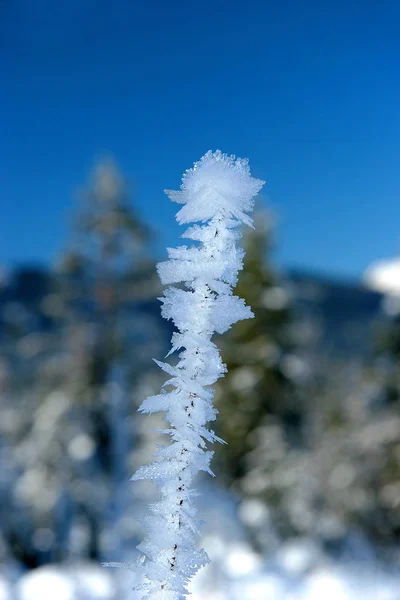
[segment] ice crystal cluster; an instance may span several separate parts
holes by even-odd
[[[222,334],[236,322],[253,316],[250,308],[231,292],[237,282],[238,271],[242,268],[244,251],[236,245],[240,235],[236,228],[242,223],[253,225],[248,213],[252,210],[254,197],[265,183],[251,176],[248,161],[221,153],[209,151],[184,174],[180,191],[166,191],[170,199],[182,205],[176,217],[179,224],[197,223],[188,228],[182,237],[195,241],[190,247],[168,248],[169,260],[157,264],[158,273],[162,283],[170,285],[161,297],[163,318],[172,320],[177,330],[172,337],[172,346],[168,355],[179,351],[177,364],[155,361],[170,376],[159,395],[146,398],[139,410],[144,413],[166,412],[164,418],[169,426],[161,432],[170,437],[170,444],[158,451],[152,464],[140,468],[131,479],[150,479],[160,487],[160,500],[151,505],[145,521],[147,536],[137,548],[143,553],[138,565],[144,580],[140,587],[144,594],[143,598],[154,600],[180,600],[187,595],[186,584],[199,568],[209,562],[205,550],[195,548],[198,534],[194,497],[193,480],[200,470],[212,474],[210,463],[213,453],[207,449],[207,443],[222,441],[207,426],[208,422],[215,420],[217,411],[213,406],[213,385],[227,370],[212,339],[214,333]]]

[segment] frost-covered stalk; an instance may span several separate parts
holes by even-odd
[[[206,442],[221,441],[206,426],[207,422],[214,420],[217,412],[212,403],[214,391],[210,388],[226,371],[217,347],[211,340],[213,333],[223,334],[234,322],[254,316],[242,299],[232,295],[232,288],[236,285],[238,272],[242,267],[243,251],[235,245],[240,236],[236,228],[242,222],[251,226],[252,222],[247,213],[252,210],[253,198],[265,183],[250,176],[248,161],[210,151],[184,175],[180,191],[166,191],[170,199],[184,205],[177,214],[178,223],[200,222],[204,225],[193,225],[181,236],[199,243],[188,248],[184,246],[168,250],[169,260],[158,264],[158,273],[163,284],[185,284],[185,289],[172,286],[166,289],[162,300],[162,316],[167,319],[172,319],[178,331],[173,334],[171,353],[180,350],[177,366],[155,361],[171,377],[164,385],[161,394],[145,399],[139,410],[146,414],[164,410],[169,427],[161,432],[170,436],[171,444],[159,450],[153,463],[138,470],[132,479],[151,479],[160,486],[161,499],[150,507],[150,513],[144,520],[149,534],[138,547],[143,554],[140,565],[145,580],[140,588],[146,592],[144,597],[153,600],[179,600],[187,594],[186,584],[201,566],[209,562],[205,551],[195,549],[197,533],[196,512],[192,500],[195,493],[192,487],[193,480],[200,470],[213,474],[209,466],[213,452],[206,450]]]

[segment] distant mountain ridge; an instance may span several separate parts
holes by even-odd
[[[329,276],[296,269],[290,270],[283,274],[287,289],[294,301],[295,310],[300,320],[309,325],[313,332],[312,346],[315,352],[323,352],[329,355],[336,354],[357,358],[366,357],[373,351],[374,333],[385,318],[382,308],[384,295],[372,290],[361,282],[329,277]],[[42,300],[52,289],[52,274],[44,268],[32,266],[22,266],[10,272],[0,289],[0,334],[10,314],[18,314],[18,306],[21,314],[27,311],[36,318],[40,328],[45,325],[41,311]],[[153,301],[148,308],[150,312],[157,310]]]
[[[330,355],[340,354],[356,358],[366,357],[373,353],[377,332],[387,318],[383,310],[384,295],[372,290],[361,282],[355,280],[341,279],[299,270],[291,270],[286,275],[286,281],[295,303],[295,307],[300,318],[310,323],[316,328],[319,335],[314,348],[316,352],[323,351]]]

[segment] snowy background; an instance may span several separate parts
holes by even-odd
[[[274,224],[271,215],[262,211],[256,215],[256,228],[242,238],[247,254],[237,290],[255,310],[255,318],[238,324],[219,341],[230,371],[217,387],[217,433],[229,443],[217,449],[213,464],[216,480],[200,480],[200,516],[205,522],[202,541],[213,562],[193,579],[192,598],[262,600],[331,598],[337,600],[360,597],[387,600],[400,599],[400,422],[399,407],[397,285],[389,277],[396,269],[377,263],[365,275],[367,285],[298,272],[282,272],[274,267],[270,250]],[[128,481],[139,465],[148,463],[159,440],[160,419],[140,416],[136,409],[146,396],[157,393],[164,378],[151,359],[165,357],[172,327],[159,316],[160,286],[148,245],[151,231],[127,203],[127,185],[116,163],[108,159],[97,164],[81,192],[70,243],[52,270],[24,267],[4,274],[0,296],[1,354],[1,423],[0,428],[1,598],[35,600],[49,594],[69,598],[131,598],[136,575],[128,570],[101,568],[101,562],[129,562],[138,558],[135,547],[144,535],[139,521],[154,493],[151,483]]]
[[[5,115],[0,143],[1,187],[0,252],[0,600],[134,599],[135,574],[127,570],[101,568],[103,562],[129,562],[137,559],[136,545],[144,538],[140,519],[155,496],[151,483],[128,481],[163,442],[157,431],[164,422],[136,411],[146,397],[158,393],[165,378],[151,359],[164,360],[174,327],[160,315],[161,286],[154,265],[167,258],[166,247],[180,244],[174,206],[163,193],[164,188],[178,189],[181,172],[211,148],[249,158],[253,176],[266,181],[257,206],[256,228],[242,239],[247,255],[236,293],[252,307],[256,317],[215,338],[229,370],[216,386],[217,434],[229,444],[216,446],[212,466],[217,478],[199,480],[203,543],[213,562],[192,581],[193,600],[400,600],[400,265],[398,251],[400,213],[398,163],[400,152],[399,1],[319,1],[203,0],[201,4],[183,0],[145,2],[93,0],[4,0],[0,1],[1,115]]]

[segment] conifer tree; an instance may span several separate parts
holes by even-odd
[[[382,325],[376,348],[376,363],[375,368],[377,393],[370,409],[371,427],[375,422],[375,465],[379,464],[379,468],[370,469],[370,484],[377,492],[375,499],[375,518],[371,520],[370,529],[376,537],[396,542],[400,541],[400,380],[400,315],[398,298],[390,295],[386,300],[385,305],[390,311],[389,319]]]
[[[136,214],[129,202],[128,186],[115,162],[111,159],[104,159],[97,164],[91,174],[89,184],[79,192],[78,197],[80,206],[75,217],[72,240],[68,250],[58,263],[59,289],[64,309],[62,316],[64,322],[74,325],[81,323],[93,324],[95,340],[88,367],[89,384],[101,384],[107,377],[107,367],[123,350],[122,345],[133,341],[126,337],[141,334],[136,329],[141,326],[137,319],[133,322],[128,319],[129,310],[142,301],[150,301],[159,290],[158,283],[153,275],[154,265],[146,252],[151,235],[149,229]]]
[[[135,437],[132,425],[127,430],[127,419],[132,410],[133,388],[147,369],[146,364],[153,352],[160,350],[159,324],[148,311],[160,287],[154,272],[154,264],[148,254],[148,244],[151,237],[151,231],[138,216],[129,201],[128,185],[116,163],[107,157],[95,165],[88,184],[77,194],[80,206],[75,218],[74,234],[70,248],[59,265],[59,292],[64,305],[63,323],[66,344],[70,344],[73,378],[66,373],[65,383],[75,401],[74,411],[78,409],[86,415],[87,433],[93,440],[96,450],[95,461],[108,482],[114,486],[122,486],[127,477],[127,452]],[[106,516],[91,506],[91,498],[87,497],[81,505],[91,525],[92,537],[100,537],[101,520]],[[123,507],[117,505],[121,498],[113,497],[111,506],[105,506],[110,518],[117,522]],[[92,541],[92,556],[99,558],[99,541]],[[115,538],[111,545],[119,546],[118,535],[113,534]]]
[[[154,311],[159,283],[153,273],[154,264],[147,255],[150,233],[129,202],[128,187],[117,165],[110,158],[99,162],[91,172],[89,183],[78,193],[78,203],[70,246],[58,263],[53,290],[42,300],[43,310],[53,324],[46,334],[46,352],[42,354],[31,389],[19,399],[29,398],[27,420],[21,419],[15,442],[17,463],[21,473],[14,484],[20,492],[16,509],[26,520],[26,525],[10,532],[20,556],[38,554],[40,562],[64,558],[72,554],[99,559],[100,555],[111,557],[111,547],[121,546],[117,533],[110,541],[110,530],[124,511],[121,493],[110,502],[110,488],[124,485],[132,466],[128,449],[133,446],[135,433],[131,416],[135,409],[133,390],[141,379],[151,356],[165,346],[159,330],[163,322]],[[35,546],[38,536],[34,531],[46,531],[48,542]],[[22,529],[33,533],[21,539]],[[29,485],[30,477],[37,483]]]
[[[270,263],[271,243],[271,218],[266,212],[259,212],[256,218],[256,229],[246,232],[244,240],[245,257],[243,270],[239,276],[237,291],[254,310],[255,319],[241,322],[222,339],[222,355],[227,365],[228,372],[223,382],[217,386],[216,405],[222,417],[218,420],[217,433],[228,442],[228,448],[218,449],[216,458],[221,474],[227,484],[235,483],[240,489],[240,481],[247,472],[248,455],[255,447],[257,440],[255,433],[262,423],[271,422],[279,424],[290,443],[296,444],[301,436],[302,422],[302,408],[293,375],[296,362],[296,347],[293,334],[294,316],[288,291]]]

